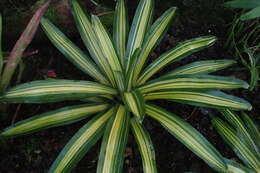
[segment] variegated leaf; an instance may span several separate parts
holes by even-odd
[[[60,153],[59,155],[54,162],[48,172],[53,173],[70,172],[70,170],[76,166],[76,165],[81,159],[96,142],[100,139],[104,132],[105,126],[106,123],[113,114],[114,113],[114,109],[112,107],[109,111],[100,114],[91,120],[78,131],[71,139],[66,145]]]

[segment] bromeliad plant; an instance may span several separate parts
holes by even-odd
[[[240,116],[233,111],[226,109],[221,111],[223,116],[226,121],[224,121],[218,117],[212,117],[212,122],[214,126],[222,137],[227,143],[234,151],[239,158],[243,161],[246,166],[243,166],[237,163],[231,164],[230,169],[235,172],[248,173],[260,173],[260,132],[257,125],[255,123],[246,113],[242,113]]]
[[[7,128],[1,133],[1,137],[18,136],[53,127],[69,124],[86,118],[93,114],[97,114],[76,133],[64,148],[50,168],[49,172],[69,172],[94,144],[102,137],[102,142],[97,171],[105,173],[121,172],[123,163],[123,155],[130,129],[134,135],[142,157],[144,172],[149,173],[157,172],[154,150],[150,137],[142,123],[146,115],[158,121],[173,135],[214,169],[218,171],[226,171],[227,167],[225,160],[217,150],[196,130],[190,125],[178,117],[148,102],[152,100],[163,99],[193,105],[216,108],[228,108],[238,110],[250,110],[251,106],[248,102],[240,98],[228,95],[218,90],[226,89],[247,88],[248,84],[241,80],[225,77],[221,77],[208,74],[232,65],[234,61],[227,60],[205,61],[200,61],[180,67],[157,79],[150,80],[152,76],[173,62],[183,59],[189,55],[213,44],[216,40],[214,36],[201,37],[183,42],[159,57],[145,68],[149,53],[158,45],[167,30],[177,8],[171,8],[152,24],[153,0],[141,0],[138,7],[128,35],[128,23],[125,4],[124,0],[118,0],[116,8],[114,22],[113,38],[111,38],[97,16],[92,15],[91,22],[77,1],[71,0],[71,7],[74,18],[82,39],[92,58],[89,57],[73,43],[47,19],[43,19],[41,23],[47,35],[52,42],[71,62],[88,75],[92,76],[95,81],[51,80],[36,81],[20,85],[5,92],[0,98],[2,102],[25,103],[48,103],[69,100],[82,100],[90,103],[67,107],[35,116],[17,123]]]

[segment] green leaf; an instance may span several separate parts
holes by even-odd
[[[0,13],[0,82],[1,80],[2,71],[3,65],[3,60],[2,45],[2,16]]]
[[[225,94],[226,93],[215,91],[207,91],[203,92],[193,91],[186,91],[182,90],[184,91],[165,91],[150,93],[145,96],[146,101],[147,100],[152,100],[161,99],[170,100],[176,102],[198,106],[214,108],[222,108],[220,109],[226,108],[236,110],[251,110],[252,108],[251,104],[247,102],[247,101],[237,97]]]
[[[130,122],[131,122],[131,128],[133,133],[135,137],[136,142],[137,142],[140,153],[142,158],[143,166],[143,172],[146,173],[157,173],[157,170],[155,158],[155,154],[153,144],[149,134],[142,124],[137,121],[136,119],[132,118]]]
[[[255,142],[257,146],[260,146],[260,131],[258,125],[254,122],[253,121],[246,113],[242,112],[242,117],[245,124],[251,136]]]
[[[78,131],[65,146],[58,156],[48,172],[51,173],[70,172],[71,169],[75,167],[75,166],[82,158],[88,151],[101,137],[104,131],[106,122],[107,122],[109,118],[113,115],[114,111],[114,109],[113,108],[106,112],[107,113],[102,113],[97,116],[91,120]]]
[[[145,101],[143,97],[139,92],[137,89],[136,91],[128,92],[124,92],[124,99],[123,97],[124,102],[127,107],[136,117],[140,122],[142,122],[144,118],[145,114]]]
[[[161,17],[157,19],[150,29],[148,33],[147,31],[144,41],[144,44],[140,55],[137,60],[135,69],[134,78],[134,86],[142,69],[151,51],[159,44],[167,30],[173,17],[177,8],[173,7],[169,9],[161,16]]]
[[[260,6],[260,1],[258,0],[234,0],[226,2],[223,4],[228,7],[237,8],[254,8],[258,6]]]
[[[118,173],[122,171],[123,161],[124,157],[124,153],[127,141],[129,128],[129,114],[126,110],[124,106],[120,105],[118,108],[114,117],[110,119],[106,127],[105,134],[104,134],[102,143],[101,150],[99,157],[97,172],[100,173]]]
[[[194,128],[186,122],[177,116],[166,111],[154,105],[146,105],[146,113],[151,117],[156,120],[160,122],[164,128],[165,128],[188,148],[207,163],[210,166],[214,169],[223,173],[225,169],[226,171],[226,165],[224,159],[218,151]]]
[[[64,125],[73,123],[81,120],[92,114],[105,110],[108,106],[107,104],[82,104],[84,105],[70,106],[66,107],[56,110],[48,112],[38,115],[32,117],[19,122],[5,129],[4,130],[0,135],[1,136],[6,137],[11,136],[15,136],[27,134],[37,131],[50,128]]]
[[[48,37],[57,48],[61,52],[66,56],[68,60],[69,60],[76,66],[84,72],[100,82],[107,84],[108,82],[104,75],[100,72],[96,66],[89,57],[86,56],[82,50],[81,50],[73,43],[56,27],[47,19],[42,19],[41,23],[44,30]]]
[[[249,149],[244,141],[239,138],[241,137],[237,135],[235,130],[229,126],[229,125],[219,118],[217,117],[212,117],[212,122],[214,126],[222,137],[234,150],[237,154],[245,163],[246,164],[250,166],[255,170],[258,172],[260,168],[260,159],[259,155],[256,154],[258,153],[253,152]]]
[[[138,81],[138,85],[142,85],[143,84],[151,77],[156,73],[167,65],[173,62],[184,58],[193,53],[203,49],[210,46],[211,45],[216,41],[216,37],[210,36],[206,36],[208,37],[201,37],[194,39],[189,40],[179,44],[174,48],[165,53],[158,58],[149,65],[146,68],[141,76]]]
[[[77,0],[71,0],[70,3],[73,16],[82,39],[89,52],[91,56],[98,66],[102,72],[106,74],[107,77],[113,86],[115,86],[115,81],[112,70],[108,64],[108,62],[100,47],[99,46],[97,38],[94,29],[92,28],[92,24],[88,18],[88,17],[84,12],[84,11],[79,4]]]
[[[240,18],[242,21],[253,19],[260,17],[260,4],[259,6],[242,15]]]
[[[96,96],[100,95],[100,96],[108,94],[113,95],[117,93],[117,91],[111,88],[101,84],[93,82],[83,81],[64,80],[54,79],[49,80],[43,80],[35,81],[19,85],[7,91],[0,97],[0,101],[6,102],[19,103],[44,103],[61,101],[68,100],[77,100],[92,96]]]
[[[255,173],[255,171],[253,171],[253,170],[246,167],[234,161],[227,159],[225,159],[225,160],[227,167],[227,172],[230,173]]]
[[[7,59],[7,62],[3,71],[2,76],[0,83],[0,91],[5,91],[7,88],[14,74],[17,67],[20,63],[23,54],[25,50],[29,45],[33,39],[35,35],[42,17],[48,8],[50,1],[51,0],[48,0],[38,9],[30,20],[25,29],[15,44],[10,54]]]
[[[115,11],[114,19],[113,34],[113,38],[114,44],[116,48],[120,60],[122,65],[124,65],[126,50],[126,46],[128,31],[129,24],[128,23],[128,19],[126,5],[124,0],[118,0]]]
[[[92,15],[92,21],[93,27],[95,31],[96,35],[98,39],[98,43],[101,49],[101,50],[106,57],[108,63],[107,65],[111,67],[114,77],[114,78],[118,77],[122,79],[123,77],[122,69],[120,60],[119,59],[116,51],[108,33],[97,16]],[[121,86],[121,87],[124,86],[124,83],[121,83],[119,79],[115,79],[116,82],[118,87]],[[122,76],[117,76],[120,74]],[[122,87],[121,89],[123,90]],[[120,83],[118,83],[119,81]],[[115,74],[116,73],[118,74]]]
[[[233,78],[216,76],[208,75],[182,75],[184,76],[171,77],[163,79],[154,80],[150,82],[147,83],[139,88],[140,92],[144,94],[145,93],[146,93],[163,90],[170,90],[183,89],[202,90],[223,89],[249,88],[249,85],[247,83],[241,80]]]
[[[140,54],[140,50],[138,47],[138,50],[137,48],[132,56],[130,61],[132,61],[129,64],[129,68],[126,75],[126,87],[127,91],[131,91],[133,86],[134,75],[136,74],[136,68],[135,64],[137,59]]]
[[[131,27],[128,40],[127,46],[126,59],[127,63],[126,68],[128,72],[129,64],[131,61],[130,59],[136,49],[141,47],[143,43],[145,35],[150,24],[152,19],[154,4],[154,0],[141,0],[137,8]]]
[[[258,155],[260,155],[259,150],[259,146],[254,142],[258,142],[253,140],[255,139],[251,137],[250,130],[248,130],[244,123],[237,114],[233,111],[226,109],[222,110],[220,110],[220,111],[225,119],[232,125],[240,139],[243,140],[243,141],[252,152],[258,153]],[[253,133],[252,135],[254,135]]]
[[[207,74],[215,72],[223,69],[236,63],[235,61],[231,60],[206,60],[202,61],[198,61],[179,67],[168,73],[162,76],[161,78],[168,77],[176,76],[181,75],[202,74]]]

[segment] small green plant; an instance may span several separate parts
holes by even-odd
[[[227,143],[234,151],[239,158],[243,161],[246,166],[243,166],[237,163],[232,167],[229,168],[235,172],[248,173],[260,173],[260,133],[258,127],[255,123],[246,113],[241,113],[241,117],[233,111],[227,109],[221,111],[223,116],[226,121],[224,121],[220,118],[216,117],[212,117],[212,122],[214,126],[222,137]]]
[[[233,1],[229,1],[223,4],[226,5],[224,6],[235,8],[245,9],[249,9],[249,11],[244,14],[240,17],[240,20],[244,20],[242,21],[254,19],[260,17],[260,1],[258,0],[231,0]]]
[[[213,36],[201,37],[183,42],[162,55],[145,67],[150,52],[158,45],[167,30],[177,8],[171,8],[167,11],[151,25],[154,4],[153,0],[141,0],[136,11],[129,33],[126,9],[124,0],[119,0],[116,7],[114,21],[113,38],[111,38],[97,16],[92,15],[91,21],[76,0],[72,0],[70,4],[74,18],[82,39],[92,58],[89,57],[73,43],[47,19],[42,19],[41,24],[47,35],[52,42],[74,65],[93,78],[96,82],[88,81],[64,80],[59,79],[35,81],[17,86],[5,92],[0,98],[1,102],[22,103],[47,103],[70,100],[81,100],[89,103],[67,107],[41,114],[19,122],[7,128],[1,133],[1,137],[18,136],[53,127],[70,124],[88,117],[93,114],[98,114],[87,123],[74,135],[61,152],[50,168],[49,172],[67,172],[71,170],[94,144],[102,137],[102,144],[98,164],[97,172],[110,173],[122,171],[124,153],[130,128],[139,147],[143,163],[143,170],[147,173],[157,173],[154,149],[148,132],[142,123],[145,116],[155,119],[167,130],[214,169],[223,172],[227,170],[227,166],[225,160],[217,150],[194,128],[176,115],[172,114],[148,102],[159,99],[199,106],[218,108],[228,108],[236,110],[250,110],[251,106],[248,102],[240,98],[229,95],[217,90],[243,88],[248,88],[248,83],[234,78],[207,75],[231,65],[235,62],[230,60],[199,61],[175,69],[159,78],[151,80],[151,77],[171,63],[183,59],[189,55],[213,44],[217,39]]]
[[[225,47],[230,51],[235,54],[235,55],[237,59],[250,73],[250,90],[252,90],[257,89],[259,78],[259,66],[258,62],[260,50],[260,20],[257,18],[247,21],[241,21],[241,18],[239,13],[237,13],[234,18],[233,22],[231,24],[228,34],[228,38],[225,44]],[[238,1],[234,1],[228,2],[225,4],[230,4],[230,6],[234,5],[235,7],[243,7],[241,6],[249,7],[251,2],[252,3],[260,3],[257,1],[247,1],[242,0]],[[236,6],[235,5],[240,2],[240,6]],[[241,13],[244,14],[244,12]]]

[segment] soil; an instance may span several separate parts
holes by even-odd
[[[177,6],[179,9],[168,32],[162,42],[150,56],[150,62],[180,42],[189,39],[204,35],[214,35],[218,37],[218,42],[213,46],[207,49],[194,54],[183,60],[169,66],[158,74],[158,76],[179,66],[193,61],[211,59],[234,59],[231,52],[226,51],[223,46],[227,37],[228,24],[232,21],[233,13],[228,9],[223,8],[221,1],[207,0],[170,0],[156,1],[155,18],[159,17],[166,9],[172,6]],[[24,136],[2,140],[0,144],[0,173],[42,173],[46,172],[64,146],[80,127],[89,120],[88,119],[80,122],[65,126],[50,129]],[[210,173],[214,172],[208,165],[190,151],[180,142],[172,136],[155,121],[146,117],[144,123],[150,134],[154,145],[159,173],[177,172],[175,173],[191,172]],[[81,79],[86,80],[90,79],[64,58],[63,55],[56,50],[49,41],[36,39],[26,51],[39,50],[39,54],[23,59],[26,67],[21,82],[22,83],[46,78],[50,72],[55,72],[57,78],[64,79]],[[209,114],[217,114],[214,110],[196,107],[165,101],[160,101],[155,103],[186,120],[209,140],[220,152],[225,157],[239,161],[231,149],[226,145],[213,128],[210,122]],[[76,102],[62,102],[64,103],[41,104],[13,104],[9,105],[7,111],[1,118],[1,127],[8,127],[12,122],[16,122],[40,113],[56,109],[68,105],[78,104]],[[142,161],[132,135],[130,134],[125,155],[124,173],[142,173]],[[101,143],[97,143],[86,155],[72,172],[78,173],[85,172],[95,172]],[[247,99],[255,107],[250,113],[254,118],[259,112],[259,102],[260,94],[256,91],[235,90],[228,93]],[[217,73],[226,76],[234,76],[241,79],[247,80],[249,75],[247,71],[236,71],[232,68]],[[84,48],[82,43],[78,34],[71,34],[70,38],[81,47]],[[133,16],[133,12],[137,4],[138,0],[132,0],[128,6],[130,15]],[[11,1],[14,5],[17,0],[5,0],[9,11],[17,10],[11,6]],[[5,37],[4,46],[4,50],[10,50],[12,46]],[[27,7],[33,4],[29,1],[24,0],[24,4],[19,1],[20,6]],[[114,3],[103,1],[108,7],[113,7]],[[90,2],[86,0],[87,4],[91,4]],[[91,5],[90,10],[94,9]]]

